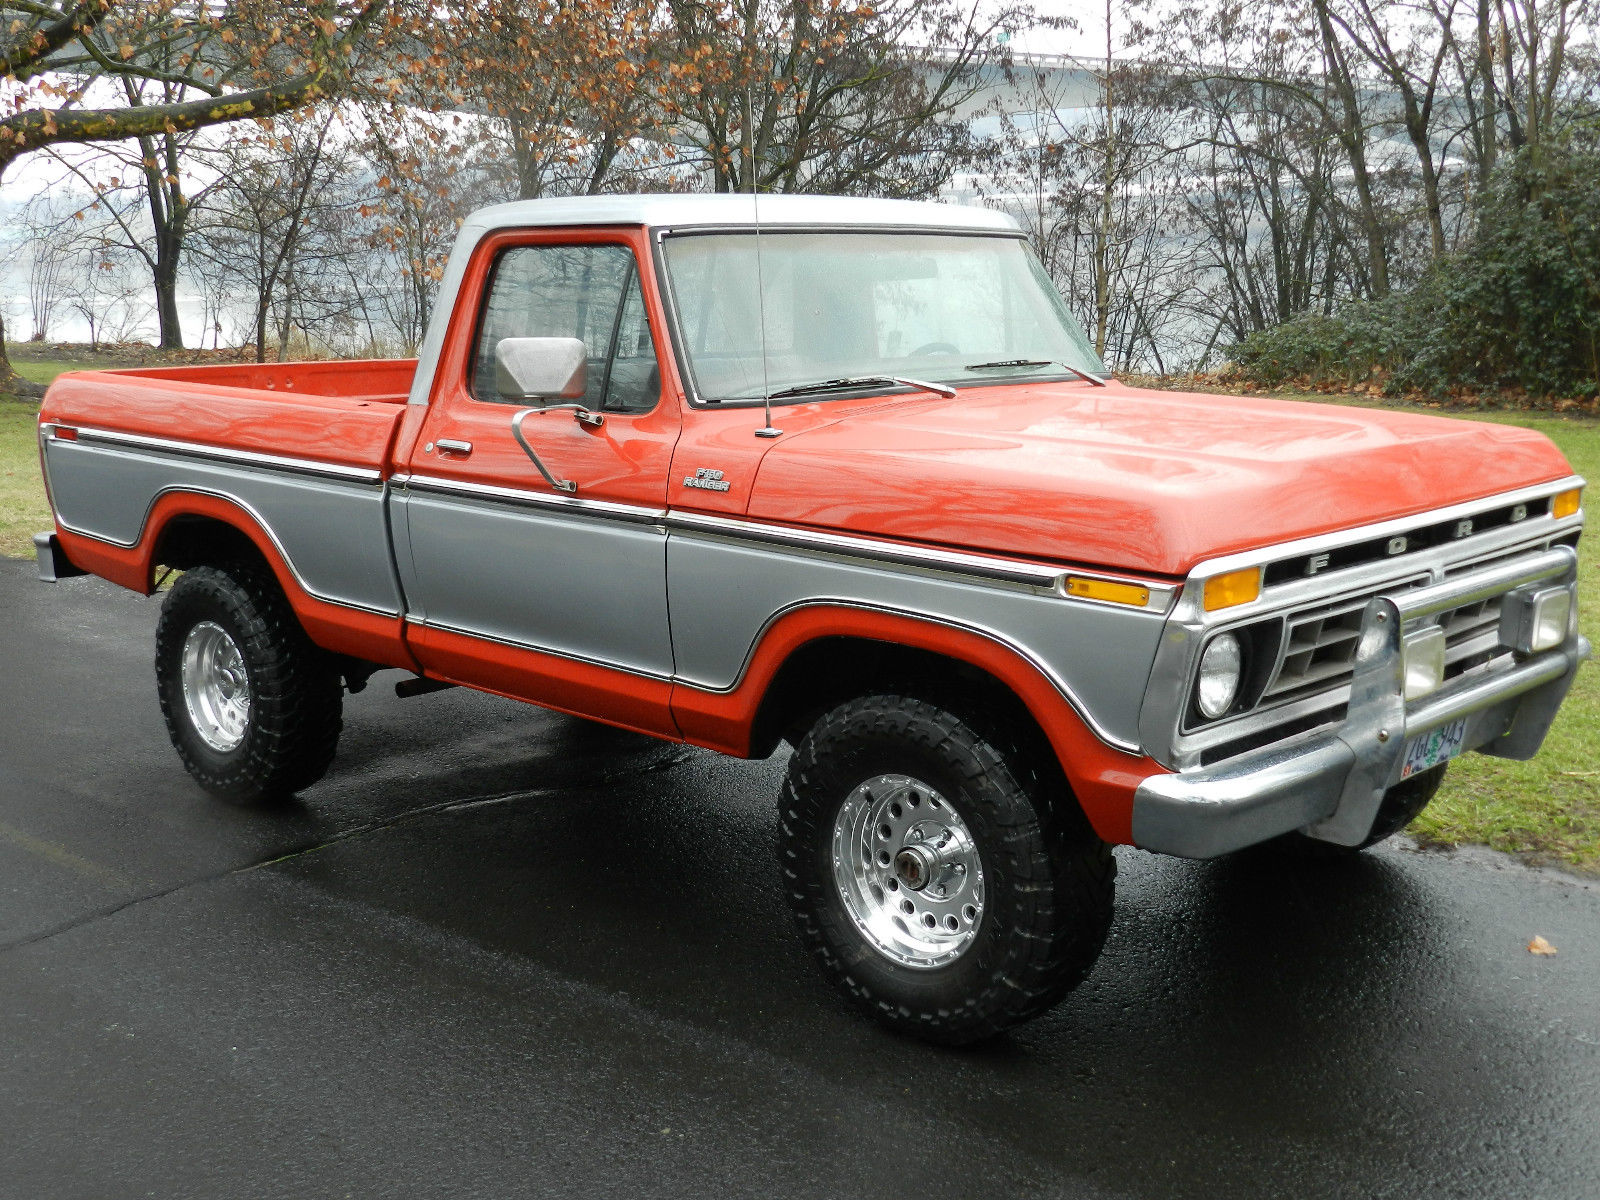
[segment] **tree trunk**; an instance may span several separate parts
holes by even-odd
[[[277,361],[281,363],[288,360],[289,341],[292,330],[292,300],[293,292],[286,289],[283,311],[277,334],[278,343],[277,350]]]
[[[1443,225],[1439,175],[1432,157],[1432,149],[1427,136],[1426,125],[1419,122],[1415,124],[1408,120],[1408,131],[1417,153],[1430,239],[1431,258],[1434,262],[1442,259],[1446,251],[1446,240]]]
[[[15,391],[14,385],[18,378],[15,373],[10,363],[4,336],[4,316],[0,313],[0,393],[10,394]]]
[[[255,361],[259,364],[265,362],[265,341],[267,333],[268,311],[270,297],[261,297],[258,301],[256,314],[255,353]]]
[[[1482,109],[1477,140],[1479,155],[1479,169],[1478,186],[1480,190],[1486,188],[1489,177],[1495,168],[1497,156],[1497,105],[1498,93],[1495,75],[1490,7],[1489,0],[1478,0],[1477,17],[1477,67],[1482,89]]]
[[[758,189],[755,150],[755,120],[752,91],[755,84],[757,42],[759,31],[758,16],[759,0],[745,0],[742,63],[744,87],[744,101],[741,124],[741,190],[754,194]],[[767,84],[764,70],[762,82],[764,88]]]
[[[1360,208],[1362,230],[1365,242],[1371,294],[1379,298],[1389,295],[1390,289],[1384,233],[1377,212],[1365,150],[1366,134],[1356,89],[1329,15],[1326,0],[1317,0],[1315,7],[1333,80],[1340,99],[1343,119],[1339,138],[1351,168]]]
[[[1116,181],[1115,105],[1112,74],[1114,67],[1112,55],[1112,5],[1108,0],[1105,8],[1106,30],[1106,54],[1103,84],[1103,102],[1105,113],[1105,151],[1100,214],[1094,240],[1095,314],[1095,351],[1103,363],[1106,351],[1110,308],[1111,272],[1110,249],[1114,220],[1114,192]]]
[[[168,230],[158,230],[156,236],[156,261],[154,276],[159,328],[159,344],[161,349],[183,349],[183,339],[176,299],[178,276],[178,239]]]
[[[540,158],[533,149],[529,132],[520,121],[513,119],[511,123],[511,134],[518,179],[518,199],[526,200],[541,198],[543,191],[543,181]]]
[[[3,314],[0,317],[0,398],[36,399],[44,393],[42,388],[16,374],[9,360],[6,346]]]

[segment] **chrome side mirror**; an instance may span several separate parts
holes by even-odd
[[[566,337],[516,337],[499,340],[495,349],[495,388],[500,395],[508,399],[541,402],[555,400],[582,400],[587,390],[587,351],[582,339]]]

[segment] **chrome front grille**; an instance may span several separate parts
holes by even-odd
[[[1510,494],[1482,504],[1442,509],[1414,520],[1382,523],[1350,531],[1346,538],[1315,537],[1260,555],[1265,575],[1259,601],[1239,610],[1213,614],[1203,606],[1204,584],[1218,575],[1251,565],[1253,554],[1230,555],[1201,565],[1188,580],[1168,622],[1186,635],[1166,639],[1156,661],[1141,721],[1141,733],[1157,760],[1178,769],[1223,761],[1237,754],[1332,726],[1345,718],[1365,610],[1374,596],[1389,596],[1420,625],[1437,623],[1445,631],[1445,682],[1467,688],[1478,675],[1511,668],[1515,655],[1500,641],[1504,592],[1517,588],[1522,563],[1559,546],[1576,546],[1583,526],[1582,511],[1555,518],[1543,487]],[[1237,635],[1245,651],[1245,670],[1235,710],[1208,721],[1195,705],[1194,690],[1200,656],[1212,638],[1225,631]],[[1490,586],[1451,587],[1462,576],[1479,577]],[[1471,601],[1442,612],[1436,600],[1445,597]]]
[[[1257,708],[1264,708],[1348,684],[1352,675],[1363,615],[1369,599],[1385,592],[1394,593],[1428,582],[1425,576],[1288,615],[1279,661],[1267,686],[1263,689]],[[1472,660],[1498,645],[1501,598],[1494,597],[1445,613],[1437,619],[1446,634],[1446,678],[1451,677]]]
[[[1435,575],[1421,573],[1284,612],[1277,650],[1267,681],[1247,710],[1213,724],[1199,724],[1191,713],[1183,734],[1202,763],[1209,763],[1344,719],[1363,619],[1369,600],[1378,595],[1400,596],[1411,589],[1430,585]],[[1505,658],[1510,652],[1499,642],[1503,596],[1496,594],[1422,620],[1439,624],[1446,631],[1445,681],[1452,680]],[[1528,555],[1529,546],[1449,565],[1438,572],[1445,579]]]
[[[1486,648],[1498,646],[1502,597],[1497,596],[1442,614],[1438,622],[1446,631],[1446,679],[1455,673],[1451,668],[1458,667],[1463,661],[1476,655]]]
[[[1279,657],[1271,678],[1261,694],[1258,708],[1285,702],[1347,683],[1351,678],[1365,605],[1371,598],[1395,587],[1408,587],[1427,580],[1426,575],[1412,579],[1287,615]]]

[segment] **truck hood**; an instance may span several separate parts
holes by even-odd
[[[753,518],[967,549],[1181,577],[1203,559],[1439,508],[1571,475],[1569,464],[1549,440],[1535,431],[1483,422],[1301,402],[1066,383],[972,388],[953,401],[910,396],[828,405],[830,421],[779,440],[764,457],[747,512]]]

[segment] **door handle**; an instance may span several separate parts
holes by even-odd
[[[434,443],[439,452],[464,456],[470,455],[473,449],[472,443],[468,441],[449,439],[439,439]]]

